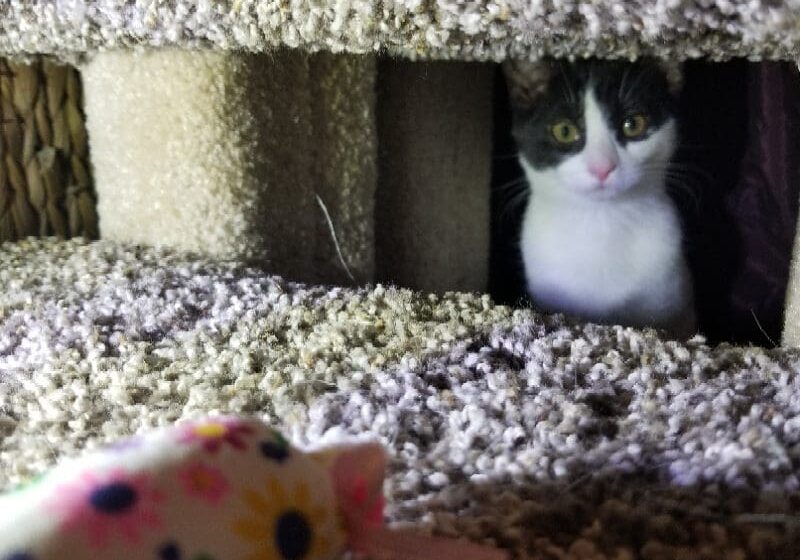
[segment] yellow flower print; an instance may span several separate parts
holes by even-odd
[[[252,516],[238,519],[233,524],[233,534],[252,545],[252,553],[248,556],[248,560],[312,560],[325,558],[330,556],[329,546],[336,540],[331,538],[331,531],[335,531],[335,520],[323,506],[313,504],[308,486],[301,482],[296,484],[291,492],[275,478],[269,478],[261,492],[252,488],[245,489],[242,493],[242,497]]]

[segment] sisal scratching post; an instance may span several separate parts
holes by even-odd
[[[0,242],[32,236],[83,237],[92,238],[97,237],[97,223],[94,192],[89,170],[88,144],[82,111],[82,95],[79,76],[74,68],[42,59],[33,59],[27,63],[0,61]]]
[[[182,250],[265,262],[269,271],[307,282],[340,281],[343,267],[331,239],[330,228],[316,198],[321,188],[343,254],[354,259],[352,268],[364,281],[372,268],[370,238],[351,234],[354,228],[340,225],[350,215],[341,198],[330,195],[346,185],[350,207],[370,210],[374,189],[373,123],[372,60],[366,57],[350,57],[334,71],[321,70],[324,80],[317,84],[314,57],[297,51],[282,50],[270,55],[174,50],[169,49],[142,53],[112,52],[97,55],[83,69],[86,94],[86,111],[97,187],[101,237],[122,241],[167,246]],[[355,161],[349,153],[317,149],[320,138],[338,147],[354,129],[361,144]],[[339,100],[353,79],[359,80],[350,112]],[[342,123],[340,128],[324,125],[323,114]]]
[[[380,151],[379,164],[379,185],[376,200],[376,265],[378,279],[425,291],[485,291],[488,279],[490,216],[490,183],[492,112],[491,100],[493,68],[489,65],[448,62],[419,63],[391,60],[380,67],[379,120]]]

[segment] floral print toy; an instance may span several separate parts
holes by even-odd
[[[213,417],[156,431],[118,443],[91,455],[62,463],[50,473],[0,498],[0,560],[90,560],[95,559],[128,560],[318,560],[339,558],[344,551],[378,559],[423,559],[492,560],[505,558],[501,552],[460,541],[435,538],[387,529],[382,522],[382,488],[386,458],[380,445],[354,444],[305,453],[290,445],[278,432],[258,420],[229,417]]]

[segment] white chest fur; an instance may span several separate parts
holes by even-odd
[[[676,331],[691,329],[687,322],[693,323],[691,282],[682,254],[680,225],[675,208],[667,195],[659,192],[644,193],[634,196],[609,200],[566,200],[562,198],[537,197],[535,191],[525,212],[521,238],[521,248],[529,291],[536,305],[544,310],[563,312],[600,322],[661,327]]]

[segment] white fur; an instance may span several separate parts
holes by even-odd
[[[538,307],[547,311],[568,313],[596,322],[664,328],[677,336],[693,335],[695,324],[691,279],[681,248],[682,235],[677,210],[665,190],[666,166],[674,150],[676,135],[674,122],[669,122],[644,140],[620,145],[608,127],[590,89],[585,99],[586,143],[583,150],[552,168],[537,171],[521,156],[521,162],[533,192],[523,219],[521,247],[529,293]],[[588,170],[593,164],[617,166],[603,183]]]

